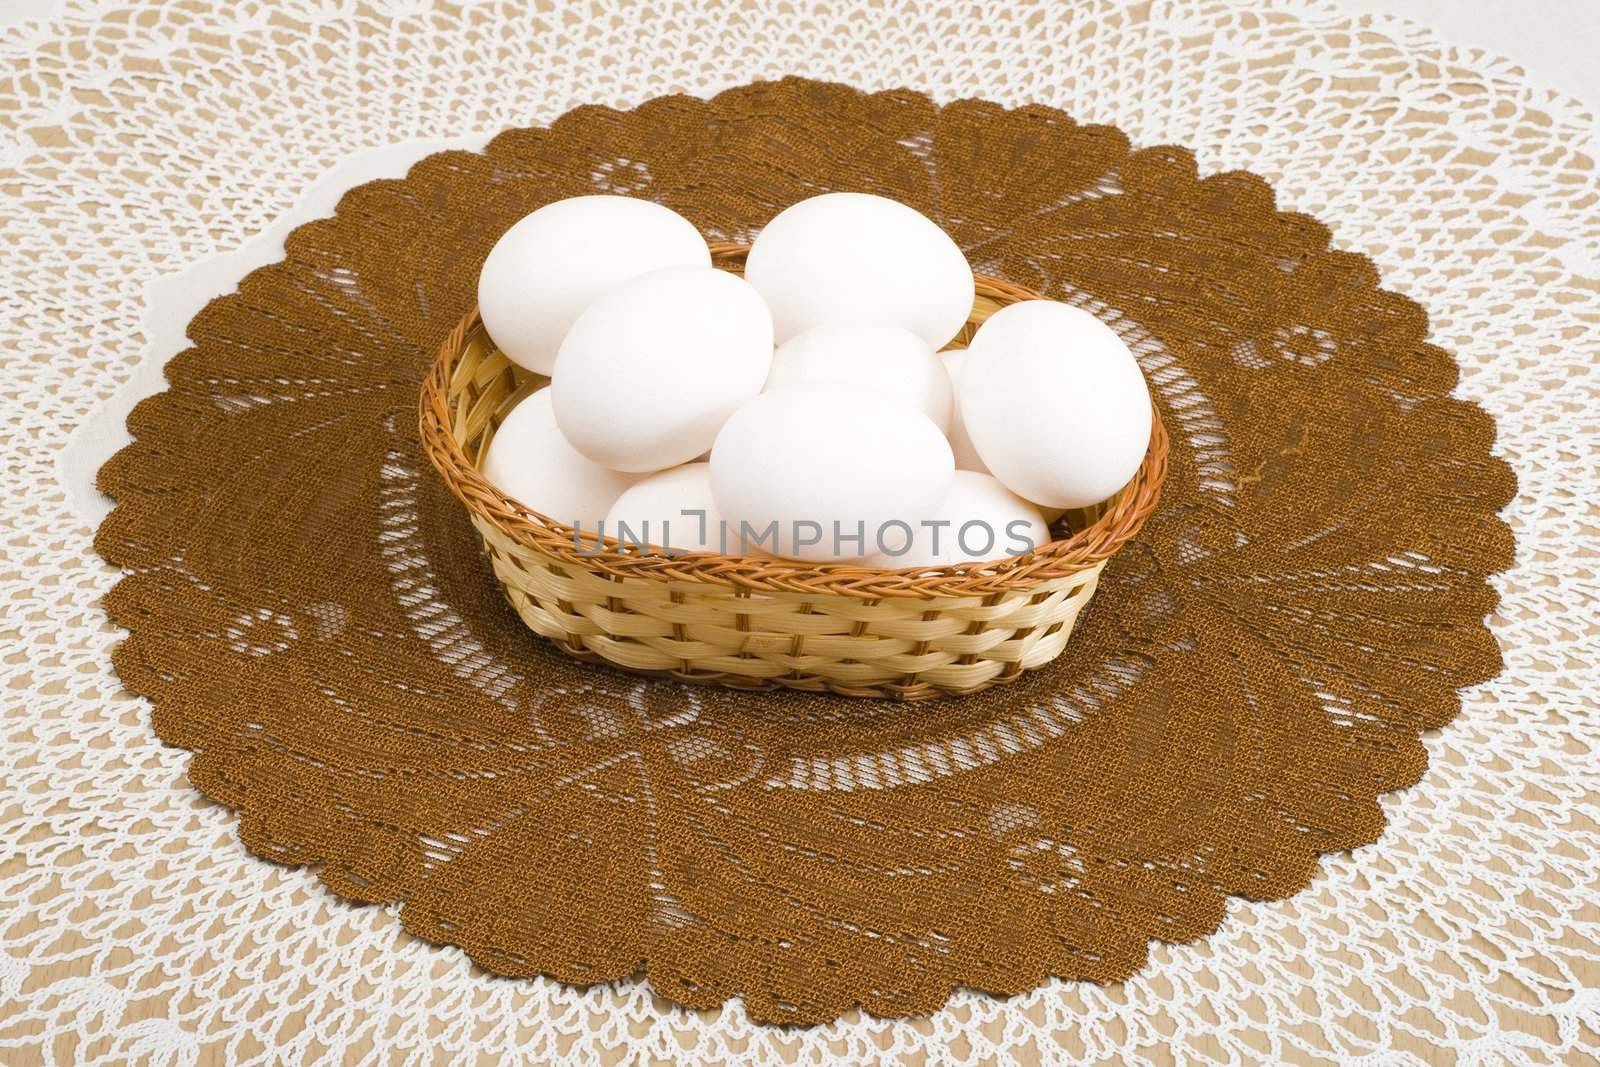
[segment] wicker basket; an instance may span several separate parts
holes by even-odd
[[[527,625],[576,657],[695,682],[754,688],[783,687],[908,700],[975,692],[1042,665],[1061,653],[1107,559],[1137,531],[1156,504],[1166,470],[1168,440],[1159,418],[1154,419],[1149,452],[1133,481],[1107,504],[1058,519],[1055,540],[1028,554],[993,562],[929,570],[895,570],[701,553],[674,557],[622,552],[614,539],[575,541],[573,530],[510,499],[485,480],[478,468],[503,415],[547,380],[517,367],[493,347],[475,310],[446,339],[420,394],[421,443],[452,491],[465,504],[509,601]],[[1011,283],[978,276],[974,310],[956,348],[997,308],[1038,295]],[[745,245],[712,245],[718,267],[740,271]]]

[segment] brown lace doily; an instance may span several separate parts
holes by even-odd
[[[129,421],[136,440],[100,473],[118,507],[99,532],[100,552],[129,572],[106,603],[130,635],[115,661],[126,685],[151,699],[160,737],[191,750],[195,786],[241,813],[241,837],[261,857],[316,867],[341,897],[403,903],[408,930],[464,949],[490,970],[590,983],[645,971],[662,996],[699,1007],[739,994],[760,1021],[827,1021],[854,1003],[886,1016],[932,1010],[958,985],[1006,994],[1057,976],[1115,980],[1137,969],[1151,940],[1195,939],[1219,923],[1226,894],[1275,899],[1305,886],[1320,854],[1374,840],[1383,823],[1376,795],[1415,782],[1426,765],[1418,735],[1456,713],[1458,687],[1492,677],[1500,656],[1482,621],[1496,601],[1485,577],[1512,562],[1511,535],[1496,515],[1515,489],[1484,411],[1449,397],[1457,372],[1414,303],[1383,290],[1365,257],[1332,251],[1321,223],[1276,211],[1270,187],[1245,172],[1197,179],[1192,155],[1177,147],[1131,151],[1124,135],[1038,106],[1015,110],[789,79],[701,99],[665,97],[624,113],[586,106],[546,128],[505,132],[483,154],[445,153],[346,195],[335,216],[295,230],[284,262],[256,272],[190,324],[194,346],[169,364],[170,390],[141,404]],[[977,268],[1087,306],[1115,322],[1141,358],[1174,442],[1166,498],[1139,540],[1116,556],[1062,659],[1009,687],[926,706],[683,687],[574,663],[527,632],[502,600],[464,515],[419,454],[414,423],[419,382],[440,340],[472,302],[478,264],[510,221],[553,199],[605,189],[652,197],[685,214],[712,238],[740,240],[794,199],[831,189],[874,191],[909,202],[951,231]]]

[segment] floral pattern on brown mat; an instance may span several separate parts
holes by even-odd
[[[1494,676],[1500,655],[1482,620],[1496,603],[1485,577],[1511,564],[1512,538],[1496,514],[1516,488],[1483,410],[1450,397],[1457,366],[1426,338],[1424,311],[1382,288],[1365,257],[1331,250],[1322,223],[1276,210],[1269,185],[1244,172],[1202,178],[1183,148],[1131,150],[1124,135],[1042,107],[1004,108],[792,79],[699,98],[665,97],[628,112],[580,107],[550,127],[505,132],[483,154],[445,153],[345,196],[335,216],[295,230],[282,263],[258,271],[198,315],[160,393],[129,418],[135,441],[102,469],[100,485],[118,501],[96,544],[126,574],[106,604],[129,635],[115,659],[125,685],[151,698],[160,737],[194,751],[190,777],[202,792],[241,811],[240,836],[261,857],[316,867],[331,890],[354,901],[401,901],[408,930],[464,949],[491,971],[592,983],[645,971],[663,997],[706,1008],[738,994],[757,1020],[827,1021],[855,1003],[884,1016],[935,1010],[956,985],[1009,994],[1056,976],[1114,980],[1139,968],[1151,940],[1186,941],[1216,928],[1228,894],[1275,899],[1307,885],[1319,854],[1375,840],[1383,824],[1376,796],[1415,782],[1427,762],[1417,735],[1458,711],[1457,688]],[[1114,323],[1140,357],[1174,442],[1163,507],[1105,571],[1100,592],[1061,659],[1011,686],[931,706],[678,686],[573,662],[528,633],[501,599],[467,519],[419,454],[414,420],[419,382],[440,340],[471,304],[478,264],[509,222],[551,199],[603,190],[652,197],[685,214],[713,239],[740,240],[793,200],[832,188],[883,193],[922,209],[954,235],[976,267],[1092,309]]]

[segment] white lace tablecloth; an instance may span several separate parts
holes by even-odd
[[[1420,27],[1298,0],[1054,4],[791,2],[540,4],[358,0],[25,2],[0,8],[0,341],[4,364],[0,479],[0,1064],[509,1063],[514,1062],[1134,1062],[1584,1063],[1600,1058],[1600,628],[1600,199],[1594,114],[1493,56],[1451,48]],[[1468,693],[1462,716],[1427,739],[1432,765],[1421,785],[1386,798],[1389,828],[1377,845],[1329,858],[1307,892],[1271,905],[1233,901],[1222,929],[1195,945],[1155,947],[1147,970],[1119,986],[1054,983],[1010,1001],[963,993],[930,1019],[887,1021],[857,1015],[804,1031],[751,1025],[737,1002],[710,1014],[671,1009],[638,983],[588,988],[495,978],[402,932],[391,908],[355,907],[330,897],[310,873],[256,861],[234,839],[234,817],[186,785],[187,752],[161,746],[109,667],[117,635],[97,605],[116,577],[90,547],[101,502],[88,486],[132,398],[155,387],[191,313],[252,266],[272,260],[293,221],[329,211],[340,190],[505,127],[545,123],[579,102],[627,106],[670,90],[697,93],[790,73],[1016,104],[1038,101],[1127,130],[1137,142],[1190,144],[1208,169],[1249,167],[1273,181],[1283,206],[1314,213],[1431,312],[1435,339],[1462,360],[1462,391],[1495,413],[1522,491],[1507,513],[1520,545],[1494,625],[1508,664],[1500,679]]]

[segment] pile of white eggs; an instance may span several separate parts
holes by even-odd
[[[874,567],[930,567],[994,559],[1039,547],[1050,538],[1044,514],[1099,503],[1130,481],[1145,454],[1152,422],[1147,386],[1129,350],[1111,329],[1084,310],[1044,299],[1010,304],[984,322],[965,350],[940,351],[965,325],[974,304],[974,275],[959,247],[931,220],[897,201],[865,194],[829,193],[794,204],[773,218],[750,247],[743,277],[712,267],[708,246],[691,223],[659,204],[620,196],[585,196],[553,203],[519,220],[494,246],[479,277],[479,312],[492,341],[514,363],[552,379],[504,417],[485,458],[484,475],[511,498],[578,531],[669,551],[775,555],[811,561],[857,561]]]

